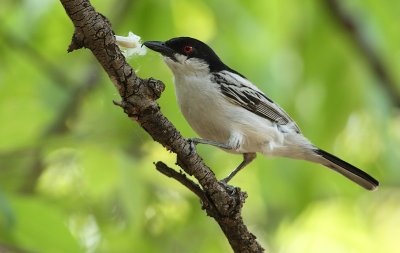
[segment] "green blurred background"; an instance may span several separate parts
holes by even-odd
[[[352,39],[324,1],[312,0],[300,1],[190,0],[93,0],[92,4],[112,21],[115,34],[126,35],[130,30],[146,40],[164,40],[177,36],[193,36],[210,44],[228,65],[244,74],[284,108],[298,123],[305,135],[317,145],[364,169],[379,179],[382,184],[378,191],[368,192],[340,176],[318,165],[281,158],[269,159],[261,156],[231,182],[249,194],[243,213],[246,223],[265,248],[272,252],[377,252],[390,253],[399,252],[400,218],[400,116],[398,108],[383,87],[384,82],[374,74],[359,46]],[[199,200],[184,187],[155,171],[153,162],[161,160],[174,167],[175,156],[156,143],[111,101],[120,99],[117,92],[88,49],[66,54],[73,28],[60,3],[54,0],[3,0],[0,9],[0,252],[41,252],[45,253],[98,252],[231,252],[230,247],[216,223],[201,210]],[[374,49],[394,83],[400,84],[400,35],[398,24],[400,1],[353,0],[340,2],[345,10],[353,16],[365,42]],[[154,77],[166,82],[166,90],[159,101],[162,111],[186,137],[196,136],[179,112],[175,99],[171,73],[156,53],[150,52],[146,55],[129,61],[141,77]],[[206,146],[199,146],[198,151],[220,179],[225,176],[241,161],[240,157]]]

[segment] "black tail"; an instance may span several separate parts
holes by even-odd
[[[327,161],[322,164],[340,173],[349,179],[363,187],[368,190],[373,190],[379,186],[379,182],[371,176],[363,171],[350,164],[331,154],[325,151],[320,149],[315,149],[315,153],[319,155]]]

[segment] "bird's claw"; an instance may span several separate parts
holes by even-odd
[[[229,185],[227,181],[224,180],[226,179],[223,179],[219,181],[220,184],[226,189],[227,189],[230,194],[235,194],[236,192],[236,187],[231,185]]]
[[[196,145],[199,143],[197,142],[196,141],[197,138],[188,138],[187,141],[189,142],[190,146],[190,150],[192,151],[196,151]]]

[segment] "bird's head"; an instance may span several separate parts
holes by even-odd
[[[203,72],[214,72],[229,69],[220,59],[212,49],[206,44],[196,39],[188,37],[176,37],[178,38],[173,38],[164,42],[160,41],[148,41],[144,42],[145,46],[163,55],[165,61],[174,73],[175,75],[179,74],[183,74],[187,75],[191,73],[197,74]]]

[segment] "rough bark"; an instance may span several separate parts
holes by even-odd
[[[161,81],[153,79],[143,79],[137,76],[132,68],[128,65],[116,44],[110,21],[93,8],[88,0],[60,0],[74,25],[75,29],[68,52],[84,47],[90,49],[96,58],[113,82],[121,97],[121,102],[114,102],[122,107],[127,115],[143,127],[152,138],[177,155],[177,162],[184,172],[195,177],[199,185],[187,178],[183,172],[178,172],[170,168],[161,162],[156,163],[156,168],[162,173],[179,181],[200,198],[204,209],[208,215],[214,218],[221,228],[229,242],[234,252],[260,252],[264,251],[254,235],[249,232],[242,219],[241,212],[247,194],[236,187],[225,185],[219,182],[212,171],[204,163],[191,144],[183,137],[166,117],[162,114],[156,101],[164,90],[164,85]]]

